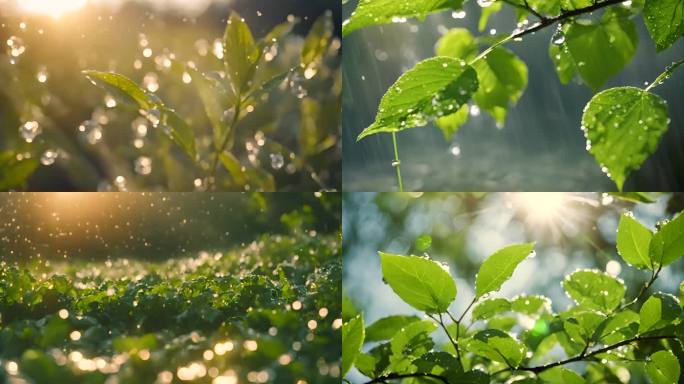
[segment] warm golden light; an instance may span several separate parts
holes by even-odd
[[[29,12],[47,15],[55,18],[59,18],[64,15],[78,10],[85,6],[89,0],[18,0],[18,4],[21,9]]]
[[[508,193],[508,203],[518,214],[529,228],[536,232],[549,234],[557,241],[562,235],[571,236],[577,232],[579,223],[585,219],[584,211],[578,209],[578,205],[595,206],[599,204],[596,200],[582,194],[557,192],[530,192],[526,193]]]

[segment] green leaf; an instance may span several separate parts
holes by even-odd
[[[389,316],[378,320],[366,328],[365,335],[365,342],[369,342],[387,340],[391,339],[398,331],[410,324],[420,320],[417,316],[407,316],[396,315],[392,316]]]
[[[607,194],[621,200],[636,203],[653,203],[657,201],[657,196],[653,196],[655,193],[641,192],[610,192]]]
[[[586,383],[585,379],[580,375],[574,371],[568,369],[563,367],[555,367],[540,373],[539,376],[544,384],[582,384]]]
[[[652,262],[649,256],[649,248],[653,233],[639,222],[633,218],[632,214],[623,214],[618,225],[617,238],[617,246],[618,252],[623,259],[630,264],[638,268],[647,269],[653,269]]]
[[[430,313],[441,313],[446,312],[450,304],[454,301],[457,291],[455,282],[449,273],[447,267],[429,259],[416,256],[403,256],[379,252],[384,280],[388,283],[394,292],[405,302],[418,310]]]
[[[467,122],[469,115],[469,104],[463,104],[455,113],[445,116],[439,117],[435,120],[435,124],[442,132],[444,134],[445,140],[449,141],[454,134],[459,130],[461,126]]]
[[[182,148],[189,157],[194,160],[197,158],[194,133],[192,129],[174,110],[164,107],[162,109],[162,127],[166,133],[170,136],[175,143]]]
[[[437,56],[445,56],[460,59],[468,62],[477,56],[478,50],[476,42],[471,33],[466,28],[454,28],[450,30],[438,40],[435,50]]]
[[[493,361],[501,362],[514,367],[517,367],[525,356],[526,350],[525,345],[516,340],[506,333],[502,331],[494,329],[490,329],[477,332],[472,339],[466,339],[466,349],[473,353],[487,358]]]
[[[684,254],[684,214],[680,212],[676,217],[660,226],[653,238],[649,251],[650,257],[655,265],[659,265],[666,266],[672,263]]]
[[[224,62],[233,87],[235,95],[241,95],[246,88],[248,82],[251,81],[255,71],[255,65],[260,56],[260,52],[255,42],[251,31],[249,27],[241,16],[235,12],[231,12],[224,35]]]
[[[565,24],[552,40],[549,51],[550,55],[556,66],[557,71],[562,82],[567,83],[578,72],[583,81],[595,91],[601,88],[607,79],[620,72],[635,54],[638,41],[638,37],[635,26],[629,17],[629,11],[617,9],[608,9],[598,23],[583,19],[578,19]]]
[[[681,310],[680,304],[678,300],[675,296],[669,294],[658,292],[650,297],[642,306],[639,313],[640,319],[639,333],[642,333],[662,328],[668,325],[674,320],[679,317]]]
[[[473,309],[472,316],[473,320],[485,320],[495,316],[499,314],[504,313],[510,311],[511,307],[511,303],[507,299],[501,298],[490,298],[482,301],[476,305]]]
[[[680,373],[680,364],[676,356],[671,352],[667,350],[661,350],[652,354],[649,360],[646,364],[646,373],[653,384],[667,384],[676,383],[679,381]]]
[[[528,72],[526,64],[511,52],[506,49],[499,47],[491,51],[482,59],[476,62],[473,66],[477,72],[479,87],[473,98],[480,108],[490,113],[499,124],[503,124],[509,104],[515,104],[521,96],[527,85],[528,77]]]
[[[576,306],[560,314],[560,316],[563,320],[563,328],[573,341],[586,346],[587,341],[593,340],[594,338],[597,327],[608,317],[600,311],[582,306]]]
[[[514,298],[511,302],[511,310],[515,312],[525,314],[531,316],[538,316],[544,314],[552,314],[551,304],[551,300],[547,297],[540,295],[521,295]]]
[[[414,242],[414,246],[417,250],[422,252],[427,250],[431,247],[432,243],[432,238],[431,236],[426,234],[427,235],[422,235],[417,238]]]
[[[592,0],[560,0],[560,4],[562,8],[563,9],[568,10],[579,9],[587,7],[593,5]]]
[[[230,99],[223,85],[216,79],[207,76],[201,73],[197,69],[185,65],[185,70],[189,73],[202,101],[208,119],[212,126],[214,137],[214,145],[217,149],[222,143],[224,137],[228,134],[229,125],[224,119],[224,112],[232,107]]]
[[[636,336],[638,330],[640,318],[636,312],[629,310],[625,310],[619,312],[614,315],[608,317],[597,327],[593,338],[606,344],[613,344],[630,338]]]
[[[424,126],[431,120],[454,113],[469,100],[478,87],[477,75],[474,69],[461,60],[445,57],[435,57],[420,62],[413,68],[405,73],[390,87],[381,100],[375,122],[367,128],[358,136],[358,140],[370,135],[382,132],[397,132],[405,129]]]
[[[364,323],[362,314],[343,324],[342,331],[342,378],[347,373],[354,363],[359,353],[364,341]]]
[[[129,352],[135,350],[140,350],[147,349],[151,350],[157,348],[157,338],[155,334],[150,333],[139,337],[120,337],[113,340],[112,345],[115,350],[120,353]]]
[[[656,44],[657,51],[661,51],[670,47],[678,38],[684,34],[684,0],[647,0],[644,6],[643,13],[644,21],[650,35]]]
[[[610,312],[619,305],[624,296],[626,288],[623,282],[605,273],[595,270],[579,270],[569,275],[562,281],[562,285],[568,297],[574,300],[578,305]]]
[[[103,89],[109,93],[118,96],[119,99],[137,104],[141,108],[146,110],[154,108],[160,104],[156,98],[127,77],[120,74],[108,72],[103,72],[87,70],[82,72],[93,84]]]
[[[405,18],[423,18],[429,14],[450,9],[460,9],[464,0],[360,0],[356,9],[348,20],[343,21],[343,37],[358,29],[373,25],[387,24]]]
[[[334,29],[332,17],[332,12],[327,11],[316,20],[305,40],[304,43],[301,55],[301,64],[303,68],[306,68],[318,66],[324,55],[333,36],[333,31]]]
[[[22,187],[26,184],[27,180],[40,165],[38,159],[33,158],[22,158],[22,160],[18,160],[16,153],[9,151],[0,152],[0,191],[5,191],[14,188]]]
[[[397,332],[390,342],[392,354],[390,357],[390,369],[395,372],[402,372],[408,368],[414,359],[432,350],[434,343],[429,335],[437,329],[437,325],[432,320],[425,320],[412,323]]]
[[[480,268],[476,278],[476,297],[479,298],[488,293],[494,291],[498,291],[503,283],[510,278],[518,264],[532,254],[535,242],[529,243],[512,245],[501,249],[488,257],[484,262]]]
[[[637,170],[650,155],[654,153],[661,137],[666,130],[669,122],[666,102],[658,96],[635,87],[619,87],[606,90],[595,95],[585,107],[582,119],[582,128],[586,134],[588,151],[592,154],[603,169],[621,190],[625,180],[632,171]]]
[[[495,2],[486,7],[483,7],[478,23],[478,31],[483,32],[486,28],[487,24],[491,15],[498,13],[502,7],[502,2]]]

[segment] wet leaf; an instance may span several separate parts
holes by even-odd
[[[615,183],[618,189],[622,189],[625,180],[631,172],[640,168],[647,158],[655,152],[661,137],[667,129],[669,121],[666,102],[658,96],[635,87],[620,87],[606,90],[594,96],[584,109],[582,124],[587,140],[588,151],[594,156],[596,160]]]
[[[684,214],[680,212],[675,218],[661,225],[655,234],[651,242],[649,250],[649,254],[652,261],[655,265],[667,266],[679,258],[684,255]]]
[[[562,285],[567,295],[579,305],[604,311],[611,311],[619,305],[624,296],[626,288],[623,282],[607,274],[593,270],[579,270],[569,275],[563,280]]]
[[[680,37],[684,34],[684,0],[646,0],[643,11],[643,16],[645,24],[649,33],[656,44],[656,50],[661,51],[667,49]]]
[[[303,68],[315,67],[322,59],[326,51],[333,36],[334,28],[331,12],[326,12],[316,20],[305,40],[301,55],[301,64]]]
[[[642,306],[639,313],[640,318],[639,333],[642,333],[662,328],[668,325],[674,320],[679,317],[681,310],[680,304],[676,297],[660,292],[651,296]]]
[[[371,342],[391,339],[398,331],[412,323],[421,320],[416,316],[410,316],[394,315],[379,319],[367,327],[365,333],[365,342]]]
[[[647,269],[653,269],[653,264],[649,256],[649,248],[653,234],[651,231],[636,220],[631,215],[623,214],[620,219],[617,234],[617,246],[618,252],[622,258],[630,264],[638,268]]]
[[[26,184],[27,180],[40,165],[38,159],[32,158],[18,160],[16,153],[9,151],[0,152],[0,191],[5,191],[14,188],[18,188],[22,187]]]
[[[461,60],[445,57],[435,57],[420,62],[413,68],[405,73],[390,87],[381,100],[375,122],[367,128],[358,136],[358,140],[370,135],[382,132],[396,132],[406,129],[425,126],[430,121],[436,118],[454,113],[469,100],[478,87],[477,75],[474,69]]]
[[[652,353],[649,360],[646,364],[646,373],[653,384],[660,384],[677,383],[680,376],[680,364],[676,356],[671,352],[667,350],[663,350]]]
[[[473,338],[466,341],[466,349],[473,353],[487,358],[493,361],[497,361],[515,367],[517,367],[525,356],[526,350],[524,345],[506,333],[502,331],[494,329],[489,329],[476,333]]]
[[[501,298],[490,298],[482,301],[475,306],[472,313],[473,320],[485,320],[508,311],[511,309],[511,303],[507,299]]]
[[[235,95],[241,95],[246,88],[248,82],[251,81],[255,70],[254,66],[260,57],[260,52],[254,40],[251,30],[244,20],[239,14],[232,12],[229,18],[226,30],[224,36],[224,62],[226,67],[226,71],[230,77]]]
[[[534,247],[534,243],[527,243],[513,245],[503,248],[488,257],[481,266],[476,278],[476,297],[481,297],[490,292],[499,290],[504,282],[508,280],[512,275],[516,267],[525,259],[532,254]]]
[[[415,256],[403,256],[379,252],[382,268],[383,278],[397,295],[405,302],[418,310],[430,313],[444,313],[456,297],[456,285],[445,266],[426,258]]]
[[[359,353],[364,341],[364,323],[362,315],[359,315],[343,325],[342,332],[342,347],[343,345],[342,354],[342,377],[347,373],[354,363]]]

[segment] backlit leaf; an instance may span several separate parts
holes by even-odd
[[[671,352],[667,350],[663,350],[655,352],[651,355],[649,361],[646,365],[646,371],[649,378],[653,384],[664,384],[677,383],[680,376],[680,364],[676,356]]]
[[[476,297],[481,297],[486,294],[493,291],[498,291],[503,283],[510,278],[518,264],[533,253],[534,243],[527,243],[513,245],[503,248],[488,257],[483,263],[480,268],[476,278]]]
[[[416,309],[430,313],[444,313],[456,297],[456,284],[446,267],[426,258],[415,256],[403,256],[379,252],[384,280],[388,283],[394,292],[404,301]]]
[[[668,325],[681,314],[681,309],[680,304],[677,298],[669,294],[660,292],[651,296],[642,306],[639,313],[640,321],[639,332],[642,333],[662,328]]]
[[[468,339],[466,345],[467,350],[473,353],[487,358],[494,361],[498,361],[512,366],[517,367],[525,356],[526,350],[525,346],[521,343],[513,338],[508,334],[502,331],[494,329],[488,329],[475,334],[472,339]]]
[[[679,258],[684,255],[684,214],[679,213],[676,217],[661,225],[653,237],[649,251],[651,260],[657,265],[667,266]]]
[[[362,315],[360,315],[343,324],[342,331],[342,376],[345,375],[354,363],[360,351],[360,349],[364,341],[364,323]]]
[[[626,288],[623,282],[605,273],[594,270],[580,270],[569,275],[562,281],[562,285],[567,295],[577,303],[578,305],[605,311],[611,311],[619,305],[624,296]]]
[[[649,33],[656,44],[657,51],[661,51],[667,49],[680,37],[684,34],[684,0],[646,0],[643,11],[644,21]]]
[[[620,219],[617,234],[617,246],[618,252],[623,259],[630,264],[638,268],[648,269],[652,269],[652,263],[649,254],[649,248],[653,233],[630,215],[624,213]]]
[[[227,73],[231,80],[235,94],[240,95],[246,88],[247,83],[252,80],[255,70],[254,66],[260,56],[260,52],[254,40],[251,30],[244,20],[239,14],[232,12],[228,21],[224,36],[224,61]]]
[[[376,321],[367,327],[365,333],[365,342],[371,342],[391,339],[399,330],[412,323],[421,320],[416,316],[407,316],[395,315],[382,318]]]

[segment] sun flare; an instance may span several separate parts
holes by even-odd
[[[30,12],[50,16],[54,18],[59,18],[68,13],[74,12],[82,8],[87,4],[88,0],[18,0],[19,7],[24,10]]]

